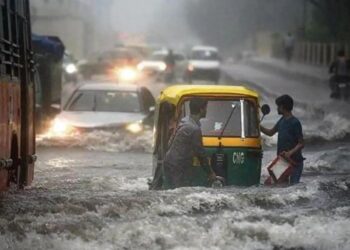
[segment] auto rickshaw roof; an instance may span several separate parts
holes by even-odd
[[[249,97],[258,98],[258,94],[257,92],[242,86],[233,86],[211,85],[176,85],[169,87],[162,91],[159,98],[159,102],[167,101],[175,105],[177,105],[181,98],[185,96],[192,96],[190,95],[198,96],[205,95],[218,96],[218,97],[227,95],[232,96],[245,96]]]

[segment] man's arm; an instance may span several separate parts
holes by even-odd
[[[260,124],[260,128],[261,132],[262,132],[267,135],[270,136],[272,136],[276,134],[277,132],[277,128],[275,125],[272,129],[268,129],[261,125]]]
[[[199,160],[201,166],[208,175],[210,180],[215,180],[216,176],[209,163],[205,150],[203,146],[202,138],[202,134],[200,129],[196,130],[193,133],[192,139],[193,151],[195,155]]]
[[[304,142],[303,138],[299,138],[298,140],[298,144],[292,149],[286,152],[283,152],[282,155],[287,156],[285,157],[290,158],[292,156],[297,152],[304,148]]]

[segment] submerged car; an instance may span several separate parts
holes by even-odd
[[[203,46],[196,46],[192,48],[190,57],[187,69],[186,80],[190,82],[197,80],[201,80],[212,81],[218,83],[220,79],[221,71],[221,61],[217,47]]]
[[[49,133],[55,136],[62,136],[95,130],[106,130],[119,131],[133,133],[139,133],[143,131],[146,126],[153,124],[153,112],[155,104],[154,98],[150,91],[146,88],[133,85],[124,85],[106,82],[108,83],[91,83],[83,85],[73,92],[60,114],[58,114],[54,120]]]

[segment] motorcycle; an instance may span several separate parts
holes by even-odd
[[[349,99],[350,95],[350,81],[346,82],[342,82],[338,83],[339,93],[339,95],[340,99],[347,100]]]
[[[349,99],[350,95],[350,77],[345,76],[341,76],[333,75],[330,79],[330,87],[332,92],[330,96],[331,98],[338,99],[343,99],[345,100]]]

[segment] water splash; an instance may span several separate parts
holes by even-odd
[[[150,131],[145,131],[142,133],[137,135],[131,134],[125,134],[118,132],[114,132],[97,130],[95,131],[89,132],[79,135],[74,135],[62,137],[54,137],[48,136],[44,134],[37,137],[37,146],[42,147],[75,147],[84,148],[93,151],[118,152],[145,152],[149,153],[152,151],[153,133]]]

